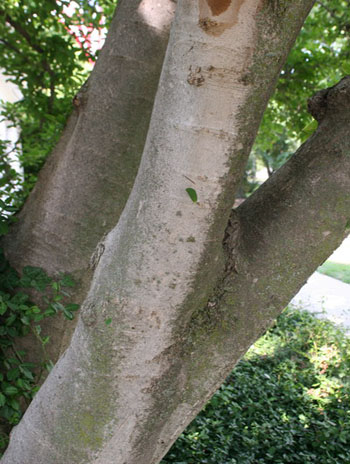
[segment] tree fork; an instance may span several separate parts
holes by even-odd
[[[179,409],[184,416],[183,403],[196,405],[195,412],[189,412],[188,424],[249,347],[270,325],[319,265],[324,262],[350,232],[350,133],[350,75],[335,86],[317,93],[309,102],[310,111],[319,123],[318,129],[287,163],[276,172],[250,197],[232,213],[226,233],[224,245],[226,264],[218,285],[205,306],[195,312],[188,323],[179,333],[179,345],[183,344],[181,360],[181,373],[188,381],[182,385],[184,393]],[[169,417],[163,434],[178,433]],[[195,365],[204,367],[205,374],[196,372]],[[179,412],[175,410],[173,414],[176,424]],[[186,342],[182,337],[186,333]]]
[[[162,386],[168,383],[168,388],[163,391],[154,389],[155,404],[162,403],[152,427],[144,427],[137,443],[144,448],[154,434],[158,438],[153,441],[152,458],[140,462],[157,463],[180,432],[194,417],[236,363],[249,347],[274,319],[317,266],[334,250],[349,232],[350,198],[348,193],[350,185],[350,136],[348,130],[350,122],[350,77],[346,77],[335,87],[318,93],[309,101],[312,112],[319,121],[319,128],[294,156],[245,202],[232,213],[223,245],[226,256],[226,264],[217,287],[204,307],[198,309],[172,339],[177,341],[162,355],[170,362],[165,376],[160,382]],[[141,448],[139,453],[135,452],[135,464],[141,455]],[[304,221],[302,236],[298,226]],[[173,396],[169,397],[169,388],[173,389]],[[305,210],[311,213],[305,219]],[[307,268],[303,267],[307,257]],[[179,381],[182,388],[178,391]]]
[[[333,87],[319,92],[309,100],[309,111],[319,122],[318,129],[287,163],[231,214],[224,241],[225,265],[216,288],[209,297],[207,303],[192,314],[189,320],[184,319],[177,329],[173,344],[165,355],[171,367],[162,380],[165,390],[158,389],[155,395],[159,410],[156,423],[152,423],[153,434],[158,435],[158,450],[154,452],[152,464],[158,462],[184,428],[195,417],[247,350],[272,323],[313,272],[339,245],[350,232],[350,133],[350,75]],[[152,433],[145,437],[140,435],[140,446],[144,446]],[[181,384],[181,390],[170,386],[171,379],[177,379],[176,388]]]
[[[255,0],[227,4],[227,11],[218,17],[212,2],[183,0],[178,2],[176,18],[163,68],[141,165],[133,190],[117,225],[106,237],[104,251],[97,266],[89,294],[85,302],[70,346],[54,368],[20,423],[13,431],[10,445],[2,460],[4,464],[120,463],[135,464],[156,464],[176,437],[198,410],[233,364],[236,356],[229,352],[222,356],[223,345],[220,341],[228,333],[239,341],[247,329],[236,324],[232,330],[224,322],[217,322],[218,330],[210,331],[207,325],[205,307],[226,267],[222,243],[235,192],[261,117],[287,54],[311,6],[314,1],[274,2]],[[185,191],[194,184],[199,200],[194,204]],[[207,347],[215,346],[213,353],[207,353]],[[209,373],[214,365],[218,372]],[[184,347],[194,348],[184,353]]]

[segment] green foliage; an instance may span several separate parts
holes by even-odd
[[[307,112],[307,99],[313,95],[316,91],[336,84],[341,78],[350,73],[350,30],[348,17],[349,11],[349,3],[345,0],[326,0],[317,2],[309,15],[281,73],[276,92],[270,101],[264,116],[252,154],[258,161],[261,167],[265,166],[270,174],[281,166],[294,152],[297,146],[308,138],[317,127],[317,124]]]
[[[6,447],[8,434],[12,426],[18,423],[24,410],[29,404],[37,390],[43,373],[50,370],[53,366],[46,352],[46,346],[49,341],[49,336],[42,336],[40,323],[46,318],[55,315],[61,311],[67,319],[72,319],[74,311],[78,309],[79,305],[63,303],[70,296],[66,289],[75,285],[70,276],[63,275],[56,279],[50,278],[42,269],[29,266],[24,268],[21,277],[15,270],[10,267],[1,250],[0,255],[0,451]],[[26,352],[18,347],[18,340],[28,334],[32,333],[38,341],[42,351],[42,362],[37,365],[26,361]],[[30,300],[33,293],[37,296],[41,293],[42,306],[36,305]]]
[[[0,67],[13,83],[17,85],[23,97],[16,103],[2,103],[0,118],[9,121],[10,125],[20,129],[20,136],[13,150],[20,154],[20,161],[24,171],[24,183],[21,201],[33,187],[42,164],[57,142],[68,116],[72,109],[72,99],[88,76],[90,63],[95,61],[96,55],[90,48],[89,36],[76,26],[84,25],[88,31],[108,26],[116,2],[112,0],[90,1],[86,0],[76,0],[77,9],[67,8],[73,3],[69,0],[49,0],[44,2],[8,0],[2,0],[0,8]],[[19,182],[15,172],[9,172],[8,147],[5,140],[0,147],[2,162],[0,166],[0,183]],[[12,193],[20,190],[11,188]]]
[[[323,265],[318,268],[318,272],[333,277],[346,283],[350,284],[350,265],[346,264],[338,263],[330,261],[326,261]]]
[[[176,442],[162,462],[176,464],[195,464],[199,463],[218,464],[304,464],[308,463],[329,464],[344,464],[348,462],[348,452],[350,445],[350,418],[349,409],[350,387],[350,340],[329,322],[319,320],[305,312],[286,310],[279,318],[277,324],[262,337],[250,350],[207,405]]]

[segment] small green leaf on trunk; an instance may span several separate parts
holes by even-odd
[[[193,202],[196,203],[198,200],[197,194],[195,190],[192,188],[187,188],[186,191]]]

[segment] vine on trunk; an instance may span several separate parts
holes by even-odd
[[[74,286],[74,280],[68,275],[62,275],[55,279],[51,278],[40,268],[30,266],[24,267],[20,276],[10,265],[0,249],[0,453],[6,448],[10,429],[18,423],[23,413],[38,390],[44,374],[49,372],[53,365],[47,354],[46,348],[50,337],[43,335],[40,323],[46,318],[61,314],[71,321],[79,305],[65,302],[70,296],[68,289]],[[25,350],[18,347],[18,340],[30,333],[34,334],[40,345],[42,353],[41,362],[37,363],[27,362],[27,354]],[[30,296],[34,293],[40,293],[43,305],[34,304]]]

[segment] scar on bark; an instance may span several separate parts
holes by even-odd
[[[218,24],[217,22],[213,20],[208,17],[207,17],[199,20],[199,24],[202,29],[206,32],[207,32],[219,25]]]
[[[231,0],[207,0],[207,2],[210,8],[213,15],[213,16],[217,16],[221,14],[227,10],[231,4]]]
[[[187,77],[187,82],[191,85],[199,86],[203,85],[203,84],[205,80],[202,73],[201,72],[201,67],[198,67],[192,68],[192,66],[190,66],[189,71],[189,73]]]
[[[244,0],[199,0],[199,25],[203,31],[210,35],[219,36],[227,29],[231,28],[238,22],[239,12]],[[221,17],[218,21],[212,17]]]

